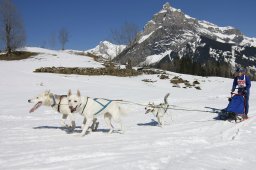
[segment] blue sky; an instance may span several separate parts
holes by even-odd
[[[32,46],[42,46],[48,48],[60,48],[57,36],[60,29],[63,28],[67,29],[70,35],[70,39],[66,46],[67,49],[85,50],[87,49],[94,48],[101,40],[107,40],[111,38],[111,30],[118,29],[126,22],[134,23],[142,30],[144,25],[152,18],[153,14],[157,13],[162,7],[165,2],[169,2],[174,7],[180,9],[185,13],[200,20],[206,20],[220,26],[233,26],[241,30],[246,35],[252,37],[256,37],[256,24],[255,20],[256,14],[256,0],[170,0],[12,0],[21,15],[23,19],[27,36],[27,45]],[[56,37],[55,43],[51,39],[51,37]]]

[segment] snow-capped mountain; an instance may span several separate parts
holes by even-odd
[[[189,57],[192,61],[203,65],[208,61],[226,63],[231,64],[233,67],[238,64],[245,66],[252,69],[255,69],[256,57],[256,38],[250,38],[241,33],[238,29],[229,26],[227,27],[221,27],[206,21],[200,21],[185,14],[179,9],[172,8],[169,3],[163,4],[163,9],[154,15],[152,19],[145,25],[144,30],[136,37],[137,41],[117,56],[116,60],[120,61],[121,63],[125,63],[130,59],[133,65],[155,65],[159,66],[164,63],[164,64],[173,62],[174,59],[180,59],[185,56]],[[172,68],[168,67],[166,69],[172,70]]]
[[[95,48],[85,51],[85,53],[90,53],[97,56],[101,57],[105,59],[109,59],[109,58],[113,59],[114,58],[125,49],[126,46],[124,45],[116,45],[111,43],[107,41],[101,41]]]

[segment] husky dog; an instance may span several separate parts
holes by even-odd
[[[146,111],[145,114],[150,113],[151,113],[155,116],[156,116],[158,123],[160,127],[163,127],[164,123],[164,116],[167,111],[167,110],[169,106],[167,99],[169,95],[169,92],[164,98],[164,103],[160,103],[159,105],[155,105],[154,103],[149,103],[145,108]]]
[[[72,113],[75,112],[79,112],[87,120],[85,124],[81,133],[83,137],[86,133],[88,129],[93,123],[93,119],[99,115],[103,114],[104,116],[105,121],[107,125],[110,128],[109,133],[112,133],[114,129],[113,124],[112,126],[111,120],[113,120],[118,123],[119,123],[121,127],[121,131],[123,132],[123,126],[120,118],[122,113],[120,107],[119,103],[116,101],[104,99],[92,98],[84,96],[80,96],[82,95],[78,89],[77,94],[73,95],[72,94],[70,89],[68,92],[68,104],[70,109]]]
[[[42,105],[51,107],[56,111],[62,114],[61,125],[65,127],[70,128],[70,130],[74,130],[76,127],[76,126],[73,115],[68,105],[68,102],[67,95],[58,95],[51,93],[49,92],[51,91],[45,91],[45,92],[32,99],[29,99],[28,102],[31,103],[35,103],[34,107],[29,111],[31,113],[35,111],[37,109]],[[93,120],[94,125],[92,128],[92,129],[94,132],[97,128],[96,124],[96,120]],[[68,116],[72,124],[66,124],[65,121],[67,118]],[[86,120],[83,121],[86,122]]]

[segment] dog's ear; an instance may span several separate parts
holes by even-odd
[[[81,95],[80,91],[78,89],[77,91],[77,96],[80,97]]]
[[[68,96],[71,96],[72,94],[71,89],[69,89],[68,94]]]
[[[45,96],[49,95],[50,91],[51,90],[46,90],[44,94]]]

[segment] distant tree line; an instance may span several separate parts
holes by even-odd
[[[171,71],[185,74],[189,74],[201,76],[209,76],[228,77],[232,77],[232,69],[231,65],[225,62],[213,61],[214,60],[205,62],[207,63],[202,63],[195,61],[190,57],[184,57],[180,58],[176,58],[169,62],[163,63],[160,64],[155,67],[162,69]]]

